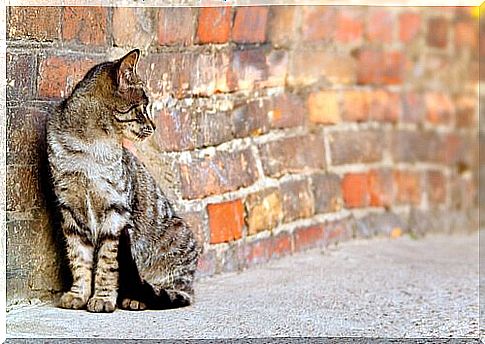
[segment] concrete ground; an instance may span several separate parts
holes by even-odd
[[[7,313],[7,337],[166,338],[194,338],[330,336],[415,337],[478,337],[478,290],[479,285],[478,256],[478,232],[471,235],[429,236],[424,239],[414,240],[408,237],[351,242],[323,250],[314,250],[288,257],[239,273],[226,274],[198,282],[197,300],[194,306],[177,310],[132,312],[118,310],[111,314],[92,314],[85,311],[62,310],[49,305],[18,307]]]

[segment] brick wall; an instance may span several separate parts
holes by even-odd
[[[63,7],[20,7],[8,9],[7,94],[8,143],[7,162],[7,280],[9,303],[23,297],[47,297],[60,290],[68,275],[62,265],[62,247],[55,218],[49,213],[53,201],[45,179],[45,120],[50,108],[70,92],[74,85],[94,63],[119,57],[133,47],[143,48],[143,56],[139,67],[158,109],[158,131],[150,141],[139,145],[125,143],[144,161],[185,218],[189,221],[206,250],[198,268],[201,276],[240,269],[299,251],[357,237],[398,236],[404,233],[448,232],[476,228],[477,188],[477,148],[478,22],[472,8],[291,7],[147,8]]]

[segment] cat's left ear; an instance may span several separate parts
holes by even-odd
[[[136,67],[139,59],[140,53],[140,49],[134,49],[127,54],[119,60],[117,75],[118,87],[121,90],[127,89],[129,84],[134,80],[134,76],[136,72]]]

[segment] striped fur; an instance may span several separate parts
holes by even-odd
[[[122,308],[135,310],[172,308],[189,305],[193,300],[193,281],[200,250],[191,230],[183,220],[177,216],[170,203],[141,162],[127,150],[122,147],[123,138],[142,140],[150,136],[156,128],[149,112],[150,106],[142,84],[135,70],[140,51],[134,50],[119,60],[100,64],[92,68],[71,94],[49,118],[47,130],[48,155],[53,187],[58,201],[73,280],[72,288],[61,297],[59,307],[77,309],[86,307],[90,312],[113,312],[117,304]]]

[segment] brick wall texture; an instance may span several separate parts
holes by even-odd
[[[478,20],[473,8],[431,7],[395,7],[262,6],[256,7],[168,8],[50,7],[9,7],[7,17],[7,118],[8,122],[7,183],[7,279],[9,303],[25,297],[51,297],[68,283],[58,226],[51,210],[54,202],[46,181],[45,158],[45,121],[51,108],[64,98],[93,64],[120,56],[136,46],[144,52],[138,68],[157,107],[157,133],[144,144],[125,143],[144,161],[179,211],[192,226],[205,251],[199,265],[199,277],[241,269],[302,250],[356,238],[458,231],[477,228],[478,129]]]

